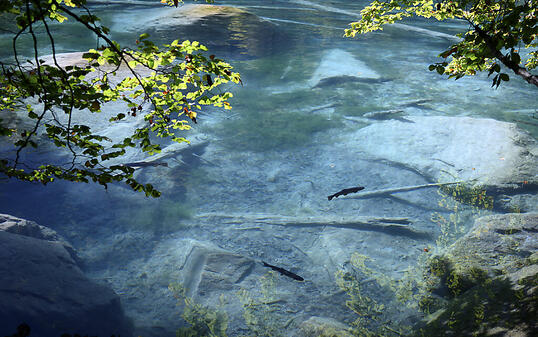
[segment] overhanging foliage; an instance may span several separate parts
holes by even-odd
[[[458,79],[467,75],[473,75],[480,71],[488,71],[489,75],[496,74],[493,78],[493,86],[498,87],[502,81],[509,81],[509,75],[502,72],[501,64],[529,83],[538,86],[538,76],[529,72],[538,65],[538,44],[537,40],[538,32],[538,0],[465,0],[459,1],[445,0],[441,1],[425,0],[396,0],[380,1],[376,0],[361,11],[362,18],[357,22],[351,23],[351,27],[344,33],[349,37],[377,30],[381,30],[384,25],[393,23],[408,17],[416,16],[435,19],[441,21],[452,19],[464,20],[469,23],[469,30],[459,36],[463,39],[440,54],[444,61],[429,66],[430,71],[436,70],[440,74],[444,74],[451,78]]]
[[[162,150],[156,139],[169,139],[176,142],[187,141],[179,132],[188,130],[203,107],[209,105],[230,109],[229,99],[233,94],[214,89],[228,82],[240,83],[240,75],[232,71],[231,65],[207,53],[207,48],[195,41],[174,41],[160,49],[144,33],[136,41],[136,48],[123,47],[111,39],[109,29],[99,23],[99,18],[91,13],[84,0],[16,0],[1,2],[0,15],[12,18],[16,24],[9,32],[12,36],[12,58],[0,61],[0,112],[0,137],[14,145],[13,150],[0,156],[0,174],[22,180],[48,183],[58,179],[80,182],[94,181],[104,186],[113,182],[124,182],[134,190],[144,192],[149,196],[157,197],[161,194],[149,184],[141,184],[133,177],[134,169],[121,163],[128,147],[137,147],[151,155]],[[101,46],[82,54],[84,61],[73,65],[64,65],[58,58],[52,22],[75,21],[96,38]],[[77,122],[77,115],[99,113],[104,104],[113,101],[124,101],[124,110],[114,112],[114,116],[107,122],[113,124],[142,114],[145,122],[134,129],[131,135],[118,142],[97,133],[89,126]],[[56,164],[45,160],[37,165],[24,162],[23,155],[29,148],[45,148],[48,144],[62,149],[71,158],[68,164]],[[38,29],[43,32],[52,51],[52,61],[46,63],[38,49]],[[33,56],[28,60],[19,54],[23,35],[29,35]],[[18,125],[8,122],[7,115],[13,112],[20,116],[25,113],[30,122]],[[119,80],[117,75],[119,71],[129,74]],[[152,106],[149,111],[143,110],[144,103]],[[31,98],[37,100],[37,104],[29,104]]]

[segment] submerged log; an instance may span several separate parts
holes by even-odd
[[[273,225],[292,227],[311,227],[328,226],[350,228],[361,228],[365,226],[393,227],[408,228],[412,222],[409,218],[403,217],[385,217],[363,216],[311,216],[307,217],[295,216],[283,216],[268,214],[236,214],[214,213],[204,213],[198,215],[197,218],[212,221],[217,220],[221,223],[226,224]]]
[[[253,227],[243,227],[243,225],[250,226],[261,226],[256,228],[263,231],[263,226],[267,225],[289,227],[327,227],[344,228],[365,231],[377,232],[397,236],[403,236],[412,239],[432,239],[431,233],[418,230],[412,227],[413,220],[406,217],[387,217],[365,216],[329,216],[325,215],[315,216],[283,216],[272,214],[257,213],[245,214],[231,214],[216,212],[199,214],[196,218],[212,225],[218,224],[229,225],[236,225],[235,229],[254,229]]]
[[[295,216],[284,216],[268,214],[237,214],[215,213],[204,213],[198,215],[197,218],[212,220],[219,219],[221,223],[230,224],[264,224],[269,225],[292,226],[310,227],[323,226],[348,227],[364,225],[394,226],[407,228],[412,222],[409,218],[401,217],[384,217],[362,216],[311,216],[307,217]]]
[[[237,214],[215,213],[204,213],[198,215],[197,218],[213,224],[218,223],[228,225],[272,225],[288,227],[323,227],[327,226],[332,227],[382,232],[393,235],[400,235],[415,238],[420,238],[429,237],[429,234],[416,230],[410,226],[413,222],[409,218],[403,217],[386,217],[364,216],[311,216],[307,217],[295,216],[282,216],[271,214]],[[235,229],[241,229],[245,227],[238,227]]]

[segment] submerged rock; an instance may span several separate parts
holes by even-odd
[[[357,82],[376,83],[386,81],[386,79],[382,79],[379,74],[349,52],[339,49],[334,49],[324,53],[319,65],[308,82],[311,87],[315,87],[334,86],[349,82]]]
[[[32,336],[58,336],[64,333],[75,333],[104,336],[117,335],[131,336],[132,329],[122,310],[119,297],[110,289],[88,279],[53,231],[34,223],[7,216],[2,216],[5,220],[3,224],[10,232],[0,229],[0,275],[0,326],[3,334],[15,332],[18,325],[23,322],[27,323],[31,329]]]
[[[447,253],[451,260],[457,261],[458,269],[467,270],[474,268],[479,268],[487,272],[489,277],[501,274],[506,274],[518,271],[525,264],[525,260],[538,250],[538,213],[528,213],[522,214],[512,213],[510,214],[486,216],[477,219],[471,231],[454,243],[449,249]]]
[[[127,313],[136,323],[135,331],[137,335],[152,336],[168,336],[175,335],[176,330],[181,326],[178,306],[183,309],[184,301],[175,299],[173,292],[169,289],[170,285],[179,284],[181,288],[185,290],[185,296],[202,305],[213,308],[219,307],[219,300],[221,296],[230,302],[221,310],[227,311],[231,319],[230,325],[239,324],[233,320],[241,317],[237,296],[237,292],[243,288],[250,288],[255,281],[265,270],[261,266],[257,268],[254,260],[221,248],[210,242],[191,239],[178,238],[164,241],[159,244],[148,258],[142,258],[131,261],[122,271],[111,276],[111,281],[118,292],[128,299]]]
[[[534,139],[519,129],[515,124],[488,119],[481,119],[465,117],[405,117],[414,123],[406,123],[394,120],[373,124],[348,135],[341,136],[347,140],[348,146],[355,148],[363,158],[380,161],[388,161],[418,172],[431,181],[449,182],[463,180],[496,191],[503,189],[514,190],[522,187],[527,189],[538,185],[538,145]]]
[[[538,204],[538,195],[534,193],[521,193],[523,194],[511,195],[500,195],[495,206],[497,208],[505,212],[510,213],[529,212],[535,210]]]
[[[190,25],[204,19],[209,19],[214,16],[227,17],[231,17],[245,15],[253,15],[239,8],[227,6],[221,6],[206,4],[186,4],[176,9],[167,8],[165,14],[160,17],[155,19],[154,23],[159,26],[174,25]]]
[[[86,110],[82,111],[75,109],[73,115],[57,114],[56,118],[66,124],[70,117],[73,124],[79,124],[88,126],[94,132],[115,142],[122,142],[124,138],[131,137],[135,129],[148,125],[144,115],[151,109],[150,103],[144,102],[139,103],[142,109],[136,116],[132,115],[120,121],[110,122],[109,119],[116,116],[120,112],[128,113],[129,109],[126,103],[120,100],[103,103],[100,107],[102,111],[98,113],[92,113]],[[169,144],[163,141],[163,152],[153,157],[147,158],[147,154],[143,153],[139,148],[125,148],[126,155],[110,159],[105,163],[109,165],[143,162],[155,162],[161,158],[180,154],[175,153],[201,142],[201,136],[191,131],[189,142],[177,143],[173,142]],[[40,58],[48,65],[52,65],[56,63],[63,68],[70,66],[85,66],[89,63],[83,57],[84,52],[72,52],[68,53],[59,53],[55,55],[55,62],[52,55],[47,55]],[[108,76],[111,82],[116,84],[128,77],[133,78],[132,71],[123,63],[117,68],[105,64],[98,69],[102,71],[115,71]],[[141,66],[134,68],[137,74],[143,76],[149,76],[151,72],[147,68]],[[85,77],[89,80],[101,75],[100,71],[90,73]],[[49,150],[53,153],[49,156],[58,156],[58,148],[50,145]],[[17,113],[24,119],[26,112],[22,111]],[[37,105],[38,103],[29,99],[30,103]],[[106,147],[110,142],[102,142]],[[27,127],[33,126],[30,123]]]
[[[149,33],[152,39],[168,43],[174,39],[186,39],[198,41],[207,46],[212,53],[217,53],[217,57],[234,58],[244,58],[265,56],[284,49],[287,40],[278,26],[255,15],[237,7],[204,4],[189,4],[174,8],[163,8],[149,13],[138,21],[133,23],[122,29],[138,33],[143,32]],[[116,24],[124,25],[123,21]]]
[[[246,277],[250,275],[254,268],[254,261],[244,257],[227,251],[217,247],[209,243],[199,242],[195,240],[186,240],[191,245],[185,247],[186,256],[183,265],[181,278],[189,296],[207,296],[210,298],[218,298],[218,295],[228,291],[239,290],[239,285]],[[208,295],[214,292],[213,296]]]
[[[339,76],[335,76],[324,78],[318,81],[317,84],[312,87],[314,89],[318,88],[333,87],[337,87],[345,85],[349,83],[357,83],[374,84],[386,82],[390,81],[389,79],[377,78],[364,78],[355,76],[345,75],[341,75]]]

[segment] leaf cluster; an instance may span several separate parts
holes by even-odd
[[[109,37],[109,29],[99,23],[99,19],[86,8],[84,0],[14,0],[0,5],[0,14],[7,13],[13,15],[18,29],[13,32],[13,58],[0,62],[1,71],[0,78],[0,110],[3,114],[12,113],[20,114],[25,109],[26,126],[16,127],[0,118],[0,136],[8,139],[14,147],[13,154],[0,157],[0,173],[26,181],[38,181],[45,184],[57,179],[79,182],[96,182],[104,186],[113,182],[124,182],[136,191],[144,192],[149,196],[157,197],[161,194],[149,184],[141,184],[133,177],[134,169],[121,163],[128,148],[137,147],[150,156],[161,151],[159,139],[168,139],[175,142],[187,141],[179,132],[189,129],[203,107],[210,105],[230,110],[231,93],[216,89],[229,82],[240,83],[240,75],[232,71],[231,65],[212,55],[206,56],[207,48],[195,41],[174,41],[162,47],[156,46],[145,33],[136,40],[136,48],[123,47]],[[65,65],[58,60],[53,32],[50,28],[51,22],[63,22],[68,19],[75,21],[102,43],[99,48],[90,50],[82,55],[84,60],[73,65]],[[105,104],[113,101],[123,101],[125,108],[109,120],[110,125],[143,115],[144,123],[135,128],[130,136],[115,141],[97,133],[88,125],[76,123],[83,115],[101,112]],[[66,165],[50,162],[31,165],[22,161],[23,153],[29,148],[51,146],[66,150],[59,152],[71,156],[71,162]],[[37,26],[42,27],[53,53],[47,62],[37,50]],[[33,58],[24,60],[18,51],[20,37],[28,33],[32,38]],[[38,104],[31,104],[29,99],[37,100]]]
[[[474,75],[480,71],[488,71],[489,76],[495,73],[492,86],[498,87],[502,81],[509,81],[509,74],[502,72],[501,64],[531,84],[538,86],[538,77],[528,72],[538,66],[538,44],[536,39],[538,35],[538,2],[534,0],[463,0],[459,1],[445,0],[441,1],[425,0],[400,0],[380,1],[376,0],[361,11],[362,18],[357,22],[350,23],[351,27],[344,32],[347,37],[383,29],[384,25],[394,23],[408,17],[416,16],[426,18],[431,18],[441,21],[452,19],[463,20],[469,23],[469,30],[464,34],[460,34],[461,41],[453,45],[439,55],[446,60],[429,66],[429,70],[457,79],[467,75]]]

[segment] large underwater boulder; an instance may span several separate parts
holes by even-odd
[[[155,24],[162,28],[167,26],[186,25],[191,25],[201,20],[208,19],[215,16],[222,17],[233,17],[245,15],[253,15],[239,8],[227,6],[222,6],[207,4],[186,4],[175,9],[167,9],[164,15],[154,19]]]
[[[536,319],[538,312],[538,213],[517,214],[513,213],[481,217],[477,219],[472,230],[449,247],[439,255],[430,260],[429,267],[433,278],[427,281],[435,297],[440,298],[442,303],[434,313],[429,316],[422,327],[425,335],[448,336],[537,336],[538,326]]]
[[[129,109],[126,103],[120,100],[104,103],[101,107],[101,112],[97,113],[91,113],[87,111],[80,111],[74,108],[74,113],[69,116],[66,114],[60,113],[56,114],[57,118],[67,124],[68,117],[70,117],[72,124],[81,124],[89,126],[92,131],[116,141],[122,140],[126,137],[132,134],[132,131],[146,122],[141,112],[136,116],[131,116],[121,121],[114,123],[109,122],[109,119],[116,116],[120,112],[126,113]],[[45,55],[40,57],[46,64],[52,66],[56,63],[63,68],[70,66],[76,66],[83,67],[88,65],[88,61],[83,58],[84,52],[55,53],[55,62],[52,55]],[[115,71],[107,77],[111,82],[117,84],[127,77],[133,77],[133,75],[128,67],[123,62],[118,68],[108,65],[103,65],[99,69],[105,71]],[[27,98],[25,101],[40,110],[41,103],[34,98]],[[20,123],[29,123],[28,126],[33,125],[26,119],[26,112],[23,110],[18,113],[20,117]],[[145,76],[150,74],[149,70],[143,67],[137,67],[136,72],[141,75]],[[98,71],[87,74],[86,79],[89,80],[103,74]],[[149,103],[141,105],[145,112],[149,109]],[[57,147],[53,147],[53,151],[57,151]]]
[[[31,327],[31,336],[59,336],[63,333],[76,333],[101,336],[121,335],[130,336],[132,331],[130,323],[124,316],[119,297],[110,289],[91,281],[85,276],[68,250],[69,246],[53,231],[43,226],[6,215],[0,215],[2,230],[0,230],[0,275],[0,335],[13,334],[23,321]]]
[[[466,181],[496,192],[504,190],[521,190],[521,193],[538,185],[538,144],[532,137],[517,128],[516,124],[489,119],[482,119],[466,117],[410,117],[405,117],[413,123],[391,120],[372,124],[342,137],[348,146],[355,148],[361,158],[394,163],[420,173],[430,180],[443,182]]]
[[[192,239],[178,238],[173,238],[163,241],[156,246],[150,256],[133,260],[121,271],[110,276],[115,288],[127,298],[126,312],[136,323],[135,331],[137,335],[150,336],[166,336],[175,335],[176,330],[181,326],[181,310],[184,306],[184,302],[175,298],[168,286],[178,284],[185,291],[184,295],[205,306],[214,308],[219,306],[219,300],[221,296],[231,301],[222,309],[231,317],[241,317],[237,296],[237,292],[243,288],[249,289],[266,270],[261,265],[257,268],[254,260],[221,248],[211,242]],[[230,321],[231,329],[239,323]]]
[[[129,109],[126,103],[120,100],[103,103],[101,106],[101,112],[97,113],[91,113],[87,111],[80,111],[75,109],[73,114],[69,116],[66,114],[57,114],[56,118],[67,124],[67,119],[70,118],[72,123],[85,125],[90,127],[92,131],[115,142],[120,142],[124,139],[131,136],[136,129],[147,125],[144,115],[151,109],[149,103],[141,103],[142,111],[135,116],[132,115],[120,121],[110,122],[110,118],[114,117],[121,112],[127,113]],[[62,67],[75,66],[85,66],[89,63],[83,57],[84,52],[70,52],[55,54],[56,62],[51,54],[40,57],[47,64],[51,65],[55,62]],[[157,156],[152,157],[150,161],[155,161],[167,156],[174,156],[179,155],[179,152],[191,146],[197,145],[202,141],[201,136],[196,134],[194,130],[190,132],[189,143],[184,142],[180,143],[163,144],[163,151]],[[126,154],[119,158],[110,159],[107,163],[111,165],[115,164],[132,163],[136,163],[142,161],[147,155],[138,148],[125,148]],[[133,77],[131,70],[123,63],[108,76],[109,80],[113,83],[118,83],[127,77]],[[140,75],[149,76],[150,72],[147,68],[142,67],[138,67],[134,70]],[[58,148],[54,146],[49,146],[49,155],[54,156],[58,155]],[[20,119],[19,123],[28,123],[25,117],[25,111],[18,112]],[[100,66],[100,70],[112,71],[113,67],[108,65]],[[87,79],[95,78],[99,72],[93,72],[87,75]],[[40,105],[35,99],[31,98],[26,100],[33,105]],[[27,124],[28,128],[32,124]]]
[[[117,24],[119,30],[136,33],[147,32],[151,37],[159,42],[168,43],[175,39],[183,40],[187,39],[197,41],[207,46],[212,53],[216,53],[218,57],[231,58],[242,58],[261,57],[286,48],[285,44],[287,40],[284,33],[274,24],[240,8],[228,6],[204,4],[186,4],[175,8],[160,8],[147,13],[136,22],[131,22],[127,24],[119,18]]]

